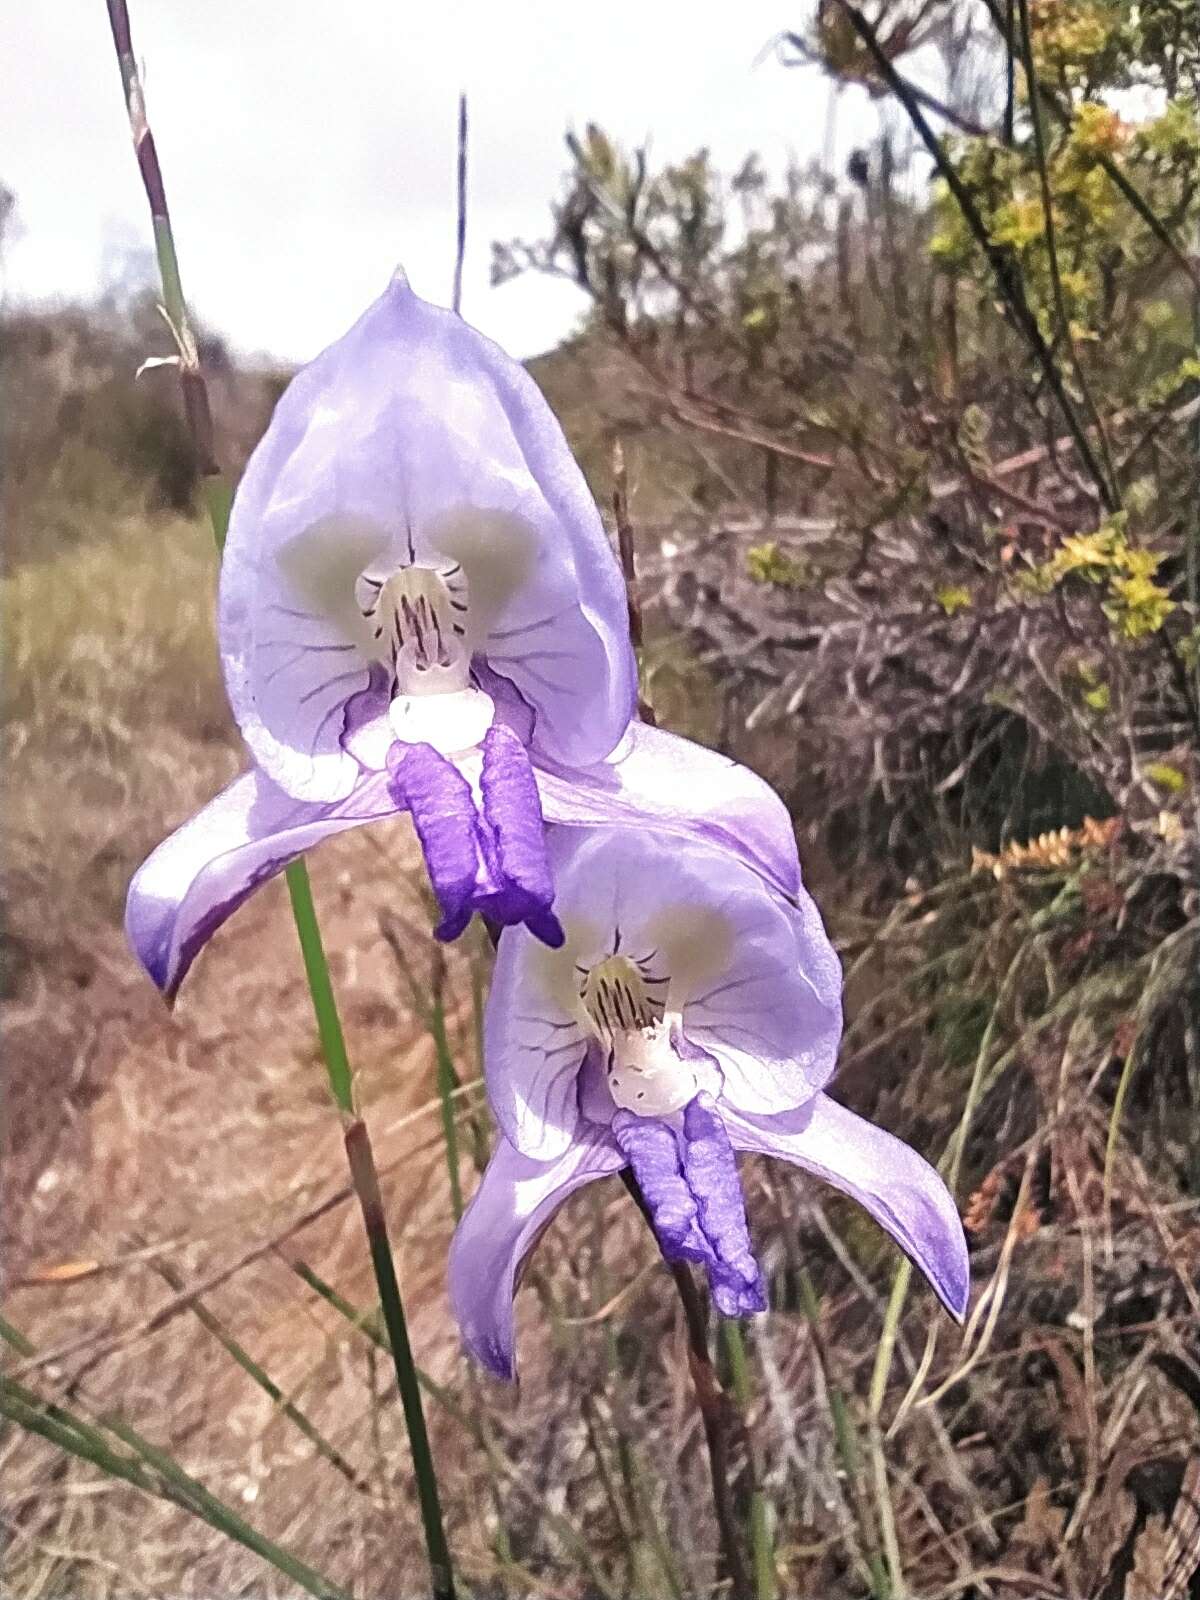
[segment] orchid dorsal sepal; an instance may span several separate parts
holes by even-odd
[[[301,371],[284,392],[235,496],[221,572],[218,634],[230,702],[256,765],[249,781],[156,853],[131,886],[128,923],[135,949],[165,992],[174,992],[194,952],[251,889],[320,837],[397,810],[435,808],[439,793],[456,807],[449,856],[430,864],[447,937],[478,909],[499,921],[522,916],[546,938],[558,937],[541,839],[542,811],[530,761],[554,759],[566,772],[603,761],[620,742],[635,709],[635,673],[621,575],[590,494],[552,413],[525,370],[456,315],[420,300],[400,273],[348,333]]]
[[[533,751],[573,766],[600,761],[617,745],[635,709],[635,672],[620,574],[590,494],[551,411],[526,371],[454,314],[420,300],[400,273],[351,329],[298,374],[282,397],[266,434],[251,458],[235,499],[221,578],[220,639],[232,706],[255,759],[274,781],[297,798],[327,803],[346,797],[358,779],[358,764],[346,745],[347,709],[369,691],[381,716],[393,700],[464,693],[480,668],[501,676],[534,712]]]

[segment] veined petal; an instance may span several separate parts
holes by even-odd
[[[403,565],[458,563],[465,575],[469,648],[515,685],[535,713],[534,747],[551,759],[572,763],[598,761],[617,744],[633,712],[636,690],[623,587],[597,512],[556,421],[529,374],[460,318],[419,299],[399,274],[357,323],[292,380],[248,466],[235,499],[221,577],[219,623],[227,685],[235,715],[257,760],[277,782],[303,799],[334,800],[350,792],[358,770],[342,744],[346,701],[367,687],[373,635],[355,596],[355,580],[370,569],[379,579]]]
[[[716,1059],[724,1080],[723,1100],[752,1113],[772,1113],[797,1106],[818,1090],[833,1073],[841,1030],[840,967],[815,907],[805,894],[797,909],[767,887],[762,878],[729,852],[697,839],[662,833],[653,825],[640,828],[548,829],[548,845],[555,878],[555,908],[571,942],[582,949],[585,928],[594,946],[596,924],[603,923],[606,955],[618,940],[620,951],[668,978],[668,1008],[681,1012],[683,1038]]]
[[[788,1160],[852,1197],[872,1215],[922,1271],[950,1313],[961,1322],[969,1295],[969,1262],[963,1228],[952,1197],[935,1169],[905,1143],[845,1108],[825,1094],[819,1094],[802,1109],[772,1117],[746,1117],[722,1107],[723,1119],[735,1148]]]
[[[490,1105],[504,1135],[522,1155],[545,1162],[562,1156],[576,1136],[581,1121],[579,1102],[580,1076],[588,1048],[573,981],[574,955],[572,948],[550,949],[523,927],[507,927],[500,937],[484,1019],[484,1061]]]
[[[625,1162],[605,1130],[590,1128],[553,1162],[537,1162],[521,1155],[501,1137],[475,1195],[463,1214],[450,1248],[448,1275],[451,1304],[468,1350],[496,1375],[511,1380],[516,1376],[513,1299],[518,1269],[538,1234],[569,1195],[588,1182],[619,1170]]]
[[[834,1074],[842,1027],[840,964],[813,903],[805,895],[798,910],[773,897],[730,896],[725,903],[725,914],[737,917],[738,937],[723,971],[695,985],[681,1015],[684,1036],[715,1058],[723,1075],[722,1101],[752,1114],[772,1114],[796,1107],[822,1088]]]
[[[794,898],[803,894],[794,830],[786,808],[771,786],[749,769],[708,748],[642,722],[634,722],[619,746],[605,762],[568,771],[551,763],[543,764],[537,774],[546,822],[582,825],[614,824],[642,828],[651,820],[663,831],[729,849],[783,895]]]
[[[364,778],[351,794],[335,805],[318,806],[295,801],[256,769],[242,776],[157,847],[136,873],[127,892],[126,933],[135,954],[166,998],[172,999],[195,956],[220,925],[260,884],[327,837],[397,812],[382,774]]]

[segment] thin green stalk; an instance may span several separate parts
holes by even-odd
[[[483,1452],[497,1478],[503,1475],[512,1476],[514,1488],[528,1499],[532,1493],[521,1474],[514,1474],[511,1464],[502,1458],[488,1425],[486,1414],[480,1408],[470,1413],[448,1390],[417,1367],[417,1376],[424,1390],[467,1433]],[[598,1566],[587,1543],[566,1518],[540,1504],[539,1514],[542,1521],[581,1562],[598,1593],[606,1600],[622,1600]],[[291,1261],[292,1269],[356,1329],[382,1349],[388,1349],[387,1337],[372,1325],[374,1311],[357,1309],[302,1261]],[[511,1555],[512,1571],[526,1580],[527,1575]]]
[[[145,1439],[119,1417],[107,1413],[100,1418],[105,1427],[131,1447],[171,1485],[179,1491],[179,1502],[189,1509],[188,1502],[214,1528],[262,1556],[309,1593],[331,1600],[335,1597],[349,1600],[346,1592],[261,1534],[180,1467],[168,1453]]]
[[[775,1560],[769,1506],[758,1480],[757,1463],[751,1461],[753,1479],[749,1499],[749,1529],[755,1600],[774,1600],[777,1594]],[[752,1397],[749,1365],[740,1323],[734,1319],[724,1318],[720,1325],[720,1336],[729,1368],[731,1393],[741,1415],[749,1449],[749,1431],[746,1420]]]
[[[366,1231],[410,1442],[435,1600],[453,1600],[454,1583],[440,1505],[440,1496],[422,1406],[419,1383],[391,1252],[378,1176],[365,1123],[358,1117],[345,1129],[345,1145]]]
[[[7,1343],[25,1359],[33,1358],[36,1354],[36,1348],[25,1336],[2,1316],[0,1316],[0,1339]]]
[[[107,1475],[128,1483],[144,1492],[162,1497],[161,1489],[152,1476],[143,1471],[135,1460],[111,1449],[98,1431],[81,1428],[73,1415],[62,1407],[44,1402],[35,1394],[13,1380],[0,1378],[0,1415],[25,1431],[42,1437],[64,1452],[97,1467]]]
[[[907,1593],[891,1497],[881,1423],[881,1414],[898,1334],[900,1321],[911,1280],[912,1263],[905,1259],[897,1271],[885,1315],[880,1341],[872,1371],[868,1410],[871,1465],[878,1519],[890,1581],[888,1592],[890,1600],[905,1600]]]
[[[47,1402],[13,1379],[0,1378],[0,1414],[29,1432],[37,1434],[67,1454],[87,1462],[107,1475],[176,1505],[254,1553],[306,1591],[325,1600],[350,1600],[348,1593],[257,1530],[186,1471],[170,1456],[113,1413],[100,1414],[97,1427],[58,1403]],[[0,1318],[0,1335],[24,1356],[34,1356],[36,1348],[17,1330]],[[131,1457],[113,1449],[104,1432],[110,1433],[135,1453]]]
[[[1120,488],[1104,423],[1091,392],[1072,333],[1059,266],[1056,228],[1040,92],[1033,52],[1028,0],[1017,0],[1022,54],[1033,129],[1035,159],[1038,168],[1048,263],[1060,339],[1068,352],[1078,388],[1097,436],[1107,478],[1107,500],[1118,509],[1121,503]],[[1105,483],[1099,485],[1105,494]]]
[[[350,1118],[355,1116],[352,1075],[349,1059],[306,866],[303,860],[297,860],[286,869],[285,876],[331,1093],[340,1111]]]
[[[435,1600],[454,1600],[454,1583],[418,1383],[383,1213],[377,1174],[366,1127],[355,1114],[352,1075],[306,868],[301,860],[287,868],[286,878],[331,1092],[343,1116],[345,1144],[367,1234],[409,1435]],[[151,213],[167,317],[176,339],[185,410],[205,483],[205,497],[218,550],[223,547],[232,495],[216,461],[207,391],[189,321],[160,164],[149,125],[132,41],[127,0],[106,0],[137,159]]]
[[[495,1540],[497,1561],[503,1573],[511,1573],[523,1580],[526,1576],[513,1554],[506,1524],[497,1464],[499,1457],[485,1410],[477,1406],[474,1433],[487,1460],[496,1522]],[[386,1334],[378,1326],[378,1307],[358,1309],[300,1259],[289,1262],[294,1272],[376,1347],[390,1354],[390,1345]],[[463,1412],[446,1389],[439,1385],[418,1367],[416,1371],[418,1380],[424,1390],[462,1424],[467,1425]]]
[[[875,1547],[876,1533],[867,1504],[862,1472],[862,1458],[856,1429],[844,1394],[833,1380],[828,1352],[820,1323],[820,1306],[816,1291],[807,1269],[800,1266],[798,1276],[802,1304],[809,1326],[816,1358],[821,1370],[833,1428],[835,1453],[846,1480],[850,1502],[858,1527],[873,1600],[890,1600],[891,1586],[881,1555]]]
[[[378,1326],[379,1308],[375,1306],[358,1309],[302,1260],[296,1258],[288,1263],[294,1273],[376,1346],[386,1352],[390,1350],[386,1335]],[[418,1378],[424,1383],[424,1377],[418,1368]]]
[[[279,1410],[315,1448],[320,1456],[332,1466],[359,1492],[368,1495],[372,1493],[371,1485],[321,1432],[229,1331],[198,1296],[191,1299],[190,1308],[200,1323],[222,1346],[230,1356],[269,1397]],[[165,1264],[159,1264],[157,1271],[177,1293],[184,1288],[182,1279]]]

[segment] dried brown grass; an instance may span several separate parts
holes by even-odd
[[[255,1519],[313,1549],[374,1541],[399,1576],[406,1545],[379,1495],[330,1508],[308,1447],[184,1309],[153,1333],[136,1334],[148,1311],[172,1297],[154,1268],[162,1260],[192,1283],[237,1260],[344,1183],[344,1155],[314,1044],[309,1006],[282,885],[270,884],[216,941],[170,1016],[125,950],[119,923],[125,885],[140,856],[235,772],[239,757],[224,705],[211,630],[214,561],[200,525],[165,517],[122,520],[105,536],[18,570],[3,585],[8,645],[6,756],[10,776],[3,883],[7,921],[6,1314],[43,1350],[79,1346],[54,1382],[88,1367],[85,1390],[180,1455],[218,1492],[255,1509]],[[317,861],[315,878],[362,1093],[378,1140],[422,1357],[436,1369],[452,1349],[439,1277],[449,1223],[428,1051],[377,935],[378,911],[413,898],[411,849],[402,824],[339,841]],[[197,1534],[175,1508],[150,1506],[114,1487],[99,1496],[92,1473],[62,1466],[39,1442],[11,1435],[5,1442],[10,1583],[22,1592],[226,1592],[241,1587],[260,1564]],[[211,1307],[304,1409],[321,1419],[353,1459],[368,1449],[376,1410],[391,1477],[404,1473],[394,1408],[372,1398],[370,1365],[351,1330],[299,1283],[283,1257],[269,1250],[212,1291]],[[287,1244],[350,1297],[367,1303],[371,1279],[356,1218],[344,1200]],[[315,1500],[327,1511],[316,1539],[304,1531]]]

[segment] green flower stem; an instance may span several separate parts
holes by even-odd
[[[307,869],[303,860],[297,860],[286,869],[285,876],[331,1093],[339,1109],[348,1117],[355,1117],[352,1075],[345,1040],[311,890]]]
[[[388,1352],[389,1344],[386,1335],[378,1326],[378,1308],[374,1306],[358,1309],[300,1258],[289,1260],[290,1269],[307,1285],[376,1346],[380,1350]],[[417,1368],[418,1379],[424,1386],[428,1387],[424,1374]]]
[[[305,865],[301,860],[287,869],[286,878],[331,1092],[343,1116],[346,1150],[363,1217],[409,1435],[435,1600],[454,1600],[454,1583],[416,1372],[385,1222],[377,1173],[365,1125],[355,1111],[351,1068]],[[127,0],[106,0],[138,163],[151,212],[166,312],[177,346],[185,413],[204,479],[204,495],[218,549],[223,548],[233,491],[216,461],[208,396],[188,315],[160,165],[148,120],[131,37]]]
[[[758,1481],[757,1465],[749,1453],[751,1444],[747,1416],[752,1396],[749,1364],[740,1323],[733,1319],[722,1319],[720,1327],[721,1340],[729,1369],[731,1392],[740,1412],[749,1458],[751,1485],[749,1499],[749,1529],[755,1600],[776,1600],[775,1561],[768,1503]]]
[[[368,1240],[401,1399],[409,1435],[435,1600],[454,1600],[454,1582],[442,1518],[438,1486],[424,1418],[419,1384],[388,1237],[384,1208],[367,1128],[361,1118],[355,1118],[345,1129],[345,1146]]]
[[[418,1368],[417,1377],[423,1389],[468,1435],[483,1452],[496,1486],[508,1479],[514,1492],[533,1505],[535,1492],[529,1485],[528,1476],[505,1458],[495,1440],[486,1410],[477,1404],[468,1406]],[[564,1516],[553,1512],[539,1499],[536,1510],[541,1521],[563,1547],[579,1560],[598,1594],[606,1600],[622,1600],[599,1567],[587,1542]],[[377,1348],[388,1349],[388,1339],[375,1325],[375,1309],[357,1309],[301,1260],[292,1260],[289,1264],[295,1273]],[[535,1593],[535,1582],[508,1553],[499,1559],[510,1564],[513,1575],[524,1580],[530,1594]],[[499,1542],[507,1549],[508,1541],[505,1533]]]

